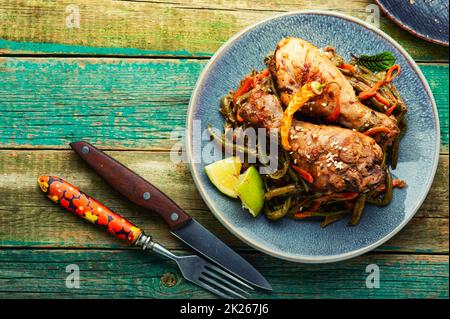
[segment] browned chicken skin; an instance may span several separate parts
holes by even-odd
[[[335,126],[316,125],[306,122],[296,121],[291,128],[292,157],[297,165],[307,171],[314,177],[314,188],[321,191],[328,190],[334,192],[348,191],[353,192],[364,192],[384,182],[385,174],[380,165],[383,157],[383,152],[375,140],[361,133]]]
[[[365,192],[383,183],[386,175],[380,165],[383,158],[383,151],[373,138],[352,130],[335,126],[319,125],[301,121],[294,121],[290,131],[292,149],[291,156],[296,165],[310,173],[314,179],[313,185],[316,190],[326,192]],[[244,102],[239,110],[241,117],[247,122],[256,127],[279,128],[283,114],[281,103],[276,95],[268,92],[257,84],[250,92],[248,99]]]
[[[326,119],[336,108],[338,95],[340,100],[340,113],[336,124],[363,132],[375,127],[384,127],[389,129],[390,133],[379,133],[373,136],[381,146],[389,146],[398,135],[400,131],[395,118],[373,110],[359,102],[350,83],[328,57],[316,47],[304,40],[298,38],[288,37],[279,42],[273,57],[266,62],[280,92],[283,105],[288,105],[292,95],[307,82],[316,81],[329,84],[323,94],[313,99],[300,110],[302,114],[312,117],[318,117]]]
[[[257,127],[270,129],[271,128],[280,128],[283,112],[279,98],[274,94],[269,94],[267,91],[267,81],[262,76],[255,84],[248,98],[245,102],[245,107],[240,109],[239,114],[248,122]],[[272,80],[269,84],[273,85]]]

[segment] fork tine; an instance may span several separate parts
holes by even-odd
[[[236,292],[232,290],[220,283],[215,280],[204,275],[200,275],[199,279],[203,279],[202,280],[212,284],[219,288],[224,290],[229,293],[236,296],[237,297],[242,299],[246,299],[245,296],[243,296]]]
[[[209,268],[218,273],[234,281],[251,290],[255,290],[253,288],[236,277],[214,265],[209,263],[208,262],[205,266],[205,268]]]
[[[240,287],[239,287],[222,277],[214,273],[207,269],[204,269],[206,270],[202,273],[209,275],[207,276],[213,277],[219,281],[227,285],[236,290],[238,290],[245,294],[249,295],[251,294]]]
[[[231,296],[227,295],[213,287],[209,285],[202,281],[198,280],[197,279],[194,283],[207,290],[217,295],[222,298],[229,299],[233,299]]]

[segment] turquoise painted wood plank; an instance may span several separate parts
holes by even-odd
[[[183,279],[173,263],[152,254],[140,251],[64,250],[1,250],[0,255],[0,298],[213,298],[214,296]],[[448,256],[406,255],[368,255],[340,263],[316,265],[295,264],[283,261],[261,254],[243,254],[266,277],[273,287],[273,293],[255,293],[253,297],[258,298],[448,298],[449,280]],[[80,270],[80,289],[68,289],[65,284],[67,275],[66,268],[69,264],[77,264]],[[370,264],[378,266],[380,271],[380,288],[366,289],[366,267]]]
[[[434,65],[424,64],[419,66],[420,67],[431,88],[436,102],[438,106],[439,117],[440,123],[442,144],[448,147],[449,135],[449,108],[448,110],[449,102],[449,69],[448,65],[438,64]]]
[[[4,22],[0,26],[0,53],[13,54],[83,54],[96,55],[175,56],[210,56],[228,39],[234,34],[247,26],[281,12],[297,10],[330,10],[345,13],[370,22],[370,14],[374,4],[372,0],[342,1],[338,0],[294,1],[274,0],[204,1],[181,0],[171,1],[121,1],[79,0],[50,1],[40,0],[14,0],[0,3],[0,20]],[[418,39],[397,26],[384,15],[380,13],[380,28],[395,39],[416,59],[422,61],[448,61],[448,48],[431,44]],[[64,22],[71,13],[75,17],[79,12],[79,25]]]
[[[37,184],[37,177],[41,175],[54,175],[64,178],[140,227],[169,249],[182,249],[185,245],[169,233],[160,217],[138,208],[112,189],[71,150],[0,150],[0,248],[19,248],[108,249],[121,249],[130,248],[123,242],[75,215],[64,210],[56,205],[42,194]],[[131,169],[163,191],[194,218],[234,249],[240,251],[254,250],[227,231],[208,209],[194,184],[187,164],[172,163],[169,152],[134,151],[107,151],[110,155]],[[445,155],[441,155],[434,181],[426,200],[409,224],[389,241],[377,248],[378,252],[427,254],[429,253],[449,253],[449,221],[448,207],[449,193],[448,178],[449,158]],[[318,235],[329,230],[320,228],[317,222]],[[399,190],[394,195],[395,200],[403,191]]]
[[[167,148],[174,143],[170,139],[170,133],[174,127],[185,125],[185,116],[189,99],[197,77],[207,61],[177,59],[173,60],[145,59],[99,59],[93,58],[71,59],[45,58],[0,58],[0,147],[34,147],[65,148],[70,141],[85,138],[103,147],[110,148]],[[445,148],[448,144],[448,107],[449,103],[448,84],[448,65],[440,64],[425,64],[421,66],[431,86],[438,105],[442,132],[442,142]]]

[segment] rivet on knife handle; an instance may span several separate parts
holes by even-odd
[[[171,229],[176,229],[182,226],[192,219],[181,208],[157,188],[120,163],[115,160],[90,144],[83,141],[79,141],[70,144],[73,150],[87,163],[109,184],[132,202],[140,206],[160,215]]]
[[[94,199],[90,197],[59,177],[51,176],[39,176],[38,183],[41,189],[50,199],[69,211],[93,223],[103,227],[110,233],[121,239],[125,240],[134,245],[139,238],[143,234],[142,230],[109,209]]]

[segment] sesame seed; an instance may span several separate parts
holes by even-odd
[[[345,147],[342,148],[343,151],[347,151],[347,148]]]
[[[297,159],[294,159],[294,164],[297,164]]]
[[[306,156],[309,160],[310,159],[310,155],[307,154]]]

